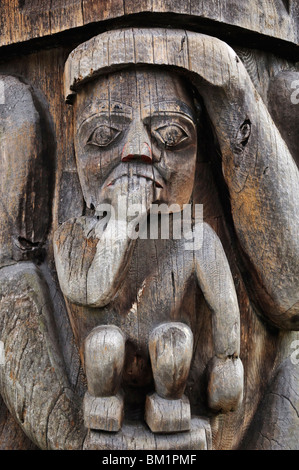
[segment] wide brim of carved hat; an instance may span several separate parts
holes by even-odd
[[[84,83],[93,79],[102,74],[109,73],[130,66],[150,65],[155,66],[167,66],[175,68],[183,73],[189,73],[191,79],[196,82],[199,77],[209,85],[220,87],[231,84],[234,74],[239,81],[241,73],[240,68],[240,62],[232,48],[222,41],[216,38],[202,34],[185,30],[158,28],[153,29],[139,28],[129,28],[104,32],[83,43],[71,52],[65,64],[64,79],[65,100],[71,103],[76,93]]]

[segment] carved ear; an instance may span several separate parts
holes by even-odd
[[[2,98],[0,105],[0,172],[1,176],[0,189],[0,265],[10,264],[12,260],[25,260],[38,255],[47,230],[50,218],[50,163],[51,159],[49,143],[53,141],[53,137],[49,138],[48,122],[46,116],[41,115],[41,107],[34,96],[30,87],[15,77],[0,75]]]

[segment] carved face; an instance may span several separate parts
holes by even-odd
[[[136,195],[134,202],[141,202],[145,196],[149,204],[154,202],[183,205],[189,202],[193,187],[197,148],[197,141],[194,106],[184,82],[180,77],[165,71],[156,71],[151,68],[118,72],[102,77],[85,85],[77,97],[75,108],[75,147],[79,176],[84,196],[88,207],[95,207],[104,202],[115,204],[117,196],[132,194]]]

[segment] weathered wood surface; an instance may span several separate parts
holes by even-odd
[[[65,369],[58,343],[58,337],[52,315],[51,303],[43,277],[34,264],[30,262],[26,262],[2,268],[1,272],[1,339],[4,344],[4,351],[5,359],[0,368],[0,380],[1,394],[11,414],[32,442],[42,449],[81,449],[86,432],[82,424],[82,401],[72,390]]]
[[[269,105],[269,109],[274,120],[283,138],[287,144],[299,168],[299,141],[298,137],[299,119],[299,94],[298,90],[299,86],[299,72],[285,70],[275,75],[270,82],[268,94]]]
[[[156,392],[163,398],[178,399],[182,397],[185,389],[192,358],[193,346],[193,333],[187,325],[176,322],[169,322],[171,323],[161,324],[152,331],[149,337],[149,350]]]
[[[13,418],[11,413],[9,412],[2,399],[0,401],[0,450],[38,450],[38,448],[23,432],[21,428],[17,422]]]
[[[211,371],[209,376],[208,389],[208,397],[209,407],[214,410],[221,411],[232,411],[237,409],[243,401],[243,383],[244,379],[243,372],[243,365],[239,358],[230,359],[214,357],[209,365]]]
[[[113,325],[107,326],[100,326],[94,329],[88,336],[85,341],[85,369],[87,377],[88,389],[89,393],[96,397],[101,397],[113,395],[118,391],[120,385],[123,366],[124,365],[125,343],[125,338],[120,329]]]
[[[170,13],[182,15],[182,23],[176,26],[183,26],[183,24],[202,24],[202,28],[207,26],[203,20],[214,20],[216,28],[224,24],[241,28],[248,32],[255,32],[292,43],[298,44],[299,36],[298,23],[299,7],[296,0],[252,0],[248,2],[240,2],[236,0],[224,0],[220,2],[215,0],[204,1],[190,0],[182,2],[178,1],[144,0],[137,2],[130,0],[102,0],[98,3],[94,0],[41,0],[37,2],[30,0],[2,0],[0,8],[0,27],[1,33],[0,46],[18,43],[32,39],[44,37],[89,24],[114,19],[125,21],[137,13],[147,13],[152,22],[155,23],[168,15],[168,22]],[[174,24],[178,19],[172,18]]]
[[[145,407],[145,420],[152,432],[167,433],[186,431],[190,429],[191,412],[189,399],[183,395],[185,390],[189,373],[193,350],[193,336],[192,332],[188,326],[182,323],[174,322],[170,322],[159,325],[149,334],[149,352],[156,393],[147,395]]]
[[[1,449],[26,448],[68,448],[66,435],[81,412],[81,407],[73,403],[71,388],[80,389],[78,372],[80,368],[62,299],[46,266],[40,266],[43,273],[33,264],[14,264],[19,260],[33,260],[40,263],[45,255],[44,245],[51,218],[51,180],[55,148],[50,120],[42,96],[34,93],[32,87],[15,77],[1,75],[1,146],[1,275],[1,340],[4,345],[5,365],[0,365],[2,396],[11,413],[7,409],[1,399]],[[56,420],[57,412],[62,426],[60,437],[50,415]],[[74,432],[70,446],[80,447],[80,437]],[[62,354],[57,352],[58,342],[64,351],[64,358],[68,363],[68,370],[64,369]],[[67,416],[67,402],[78,411],[73,417]],[[55,310],[51,306],[50,296],[56,297]],[[82,444],[85,431],[82,426]]]
[[[189,431],[191,426],[191,412],[189,399],[183,395],[178,399],[166,399],[155,393],[152,394],[148,395],[147,394],[145,406],[145,420],[151,431],[155,433],[171,434]]]
[[[257,99],[254,88],[245,69],[233,51],[220,41],[193,33],[162,30],[141,30],[135,29],[103,34],[91,40],[71,54],[66,64],[65,84],[67,98],[71,99],[68,89],[75,90],[87,80],[97,75],[108,67],[112,69],[122,64],[157,64],[166,63],[193,72],[204,78],[207,84],[199,87],[209,114],[214,123],[223,157],[223,172],[230,191],[233,217],[239,240],[243,249],[256,271],[252,273],[252,286],[258,301],[263,304],[263,309],[273,322],[285,327],[296,328],[298,301],[298,240],[297,205],[298,201],[299,173],[287,147],[276,128],[272,123],[269,113],[261,99]],[[233,99],[246,89],[246,95],[240,99],[240,109],[238,118],[234,117],[234,127],[231,121]],[[222,64],[218,74],[209,59],[212,55],[227,67],[224,73]],[[263,253],[263,260],[256,250],[257,240]],[[288,180],[288,192],[282,190],[285,180]],[[285,269],[280,271],[282,253]],[[227,92],[227,97],[221,96],[223,88]],[[250,237],[250,230],[255,230],[255,237]],[[168,50],[167,60],[162,52]],[[126,43],[125,51],[119,46]],[[278,168],[270,163],[274,159]],[[97,42],[105,45],[102,50]],[[249,112],[252,116],[250,120],[246,117]],[[262,184],[258,190],[257,186],[261,179]],[[270,204],[264,205],[265,197]],[[84,58],[80,60],[82,53]]]
[[[84,421],[87,428],[117,432],[121,427],[124,414],[124,407],[122,394],[118,393],[120,388],[125,358],[125,337],[121,330],[114,325],[101,325],[91,331],[85,341],[84,358],[85,371],[87,379],[88,391],[85,395],[84,402]]]
[[[184,241],[141,240],[136,240],[135,247],[125,229],[127,220],[123,212],[139,203],[142,212],[147,213],[152,202],[165,202],[180,214],[182,208],[190,199],[195,174],[197,143],[195,128],[196,117],[190,94],[182,80],[168,73],[145,69],[111,74],[92,83],[78,93],[75,109],[76,125],[75,150],[81,185],[88,208],[95,209],[94,216],[72,219],[61,225],[55,234],[54,250],[58,276],[63,293],[70,302],[84,306],[78,316],[76,305],[68,304],[81,353],[85,336],[99,321],[107,325],[114,323],[125,333],[126,341],[130,346],[124,371],[125,392],[134,402],[134,394],[129,387],[150,387],[153,377],[157,394],[148,396],[146,406],[146,422],[155,433],[188,430],[190,418],[190,406],[187,397],[182,398],[187,382],[193,349],[188,327],[177,322],[182,320],[191,326],[197,339],[197,313],[186,311],[183,301],[188,284],[195,277],[212,312],[214,354],[220,358],[227,358],[229,363],[226,369],[226,384],[233,402],[227,403],[222,378],[217,381],[218,369],[211,366],[213,407],[225,412],[240,405],[243,386],[243,376],[230,371],[231,358],[237,358],[240,351],[240,322],[238,305],[230,269],[219,239],[207,224],[201,224],[196,234],[198,245],[193,252]],[[109,201],[116,214],[107,221],[105,230],[98,214],[106,209],[109,213]],[[157,265],[146,262],[158,248],[164,253]],[[140,249],[143,267],[129,272],[137,253]],[[118,207],[119,198],[124,198],[124,207]],[[155,328],[161,321],[170,322]],[[149,354],[152,365],[150,369]]]
[[[229,188],[233,215],[236,230],[241,246],[249,261],[253,267],[250,285],[257,302],[261,303],[265,313],[276,326],[295,329],[298,318],[298,247],[298,204],[299,172],[285,143],[274,125],[267,109],[262,100],[256,97],[256,92],[246,71],[232,49],[219,40],[188,32],[164,30],[125,29],[115,33],[105,33],[94,38],[72,52],[66,64],[65,87],[67,100],[72,98],[69,89],[74,93],[85,81],[110,68],[112,70],[120,65],[141,64],[167,64],[191,71],[206,81],[205,85],[198,85],[210,116],[215,127],[223,157],[223,173]],[[239,111],[232,126],[233,106],[235,96],[239,96]],[[259,244],[263,257],[256,251],[256,243]],[[284,182],[288,180],[288,191],[283,190]],[[215,71],[216,61],[223,64]],[[214,55],[214,64],[210,60],[210,55]],[[222,97],[222,90],[226,90],[226,97]],[[284,269],[280,269],[283,256]],[[242,97],[242,90],[246,90],[246,94]],[[124,51],[120,44],[127,46]],[[265,198],[269,204],[264,204]]]
[[[110,433],[99,433],[92,431],[89,432],[84,444],[84,450],[104,450],[108,449],[129,450],[161,450],[166,451],[175,449],[176,451],[183,450],[211,450],[212,446],[212,438],[210,425],[206,419],[196,418],[191,420],[191,430],[186,432],[171,434],[164,434],[158,435],[153,433],[145,426],[139,423],[134,425],[124,424],[122,431],[116,434]]]
[[[0,75],[1,86],[0,129],[1,140],[0,183],[0,202],[1,206],[0,229],[0,266],[4,266],[14,261],[28,260],[40,256],[45,239],[51,217],[50,212],[50,190],[51,162],[53,155],[51,151],[51,135],[47,127],[46,117],[40,113],[36,105],[37,101],[30,86],[22,82],[18,78]]]
[[[213,413],[211,423],[213,434],[213,449],[227,449],[240,447],[242,438],[244,448],[298,448],[298,377],[297,370],[290,357],[293,341],[299,338],[297,333],[279,332],[277,328],[269,328],[256,314],[261,315],[264,310],[259,303],[253,303],[253,293],[246,290],[244,280],[248,287],[248,271],[252,272],[240,254],[239,242],[232,229],[228,199],[219,177],[221,171],[215,150],[213,140],[209,140],[209,132],[205,127],[205,134],[202,138],[195,185],[195,201],[205,202],[204,217],[214,229],[223,244],[237,291],[240,310],[240,356],[244,365],[244,400],[237,410],[225,415]],[[13,72],[24,76],[44,98],[53,120],[57,146],[56,184],[53,202],[53,227],[47,238],[47,261],[52,272],[46,279],[51,286],[50,293],[54,305],[53,316],[58,327],[56,335],[63,352],[68,379],[72,390],[79,389],[80,375],[75,349],[69,346],[72,341],[63,303],[55,276],[52,248],[53,229],[71,217],[81,217],[89,213],[84,204],[74,162],[72,139],[73,128],[71,109],[67,109],[62,101],[62,76],[63,64],[71,48],[60,48],[55,50],[45,51],[18,58],[1,65],[1,70],[8,74]],[[203,402],[200,397],[206,397],[206,366],[214,355],[211,311],[202,300],[200,292],[196,292],[189,286],[184,299],[186,311],[179,313],[187,318],[191,314],[194,322],[196,350],[186,390],[193,410],[199,415],[205,415],[207,411],[206,398]],[[55,440],[52,436],[61,417],[54,406],[50,421],[54,425],[47,430],[43,420],[39,430],[33,430],[33,421],[37,416],[33,409],[38,401],[31,401],[31,393],[23,389],[24,380],[18,382],[18,373],[22,376],[24,369],[20,366],[20,372],[16,371],[17,383],[21,383],[19,392],[32,403],[22,424],[23,414],[17,410],[17,420],[30,437],[36,433],[33,439],[41,448],[71,445],[72,437],[68,437],[68,443],[63,443],[67,425],[63,424]],[[200,442],[206,448],[206,438],[197,437],[203,432],[199,426],[194,435],[183,435],[158,439],[143,428],[139,431],[142,436],[138,444],[146,449],[159,448],[193,449]],[[120,434],[111,436],[90,432],[86,441],[78,437],[76,445],[88,448],[108,448],[112,446],[120,448],[136,448],[136,426],[129,427],[125,424]],[[136,272],[148,257],[151,263],[163,268],[163,251],[166,245],[154,246],[149,251],[145,251],[145,245],[141,243],[132,254],[133,263],[128,277],[136,287]],[[14,273],[6,289],[4,281],[2,288],[6,290],[3,300],[5,312],[14,311],[11,295],[24,296],[29,289],[18,280],[17,284],[23,287],[16,292],[15,280],[22,276],[23,268],[14,267]],[[266,86],[259,74],[261,69],[256,61],[263,53],[254,53],[249,64],[241,56],[251,75],[255,79],[265,104],[272,102]],[[35,320],[34,309],[30,307],[33,325],[29,333],[28,352],[34,344],[44,350],[48,331],[40,330]],[[10,434],[15,425],[10,423],[7,414],[3,412],[5,424],[3,446],[29,447],[28,441],[20,433],[16,440]],[[142,358],[128,348],[129,359],[125,367],[124,378],[137,378],[139,369],[138,360],[142,365]],[[82,307],[69,305],[72,326],[79,345],[79,331],[83,327],[82,314],[86,314]],[[295,208],[287,193],[280,198],[273,192],[270,206],[263,208],[262,218],[278,206]],[[126,404],[127,416],[134,417],[142,415],[142,400],[136,390]],[[278,58],[265,55],[263,60],[271,62],[267,80],[286,68],[286,62]],[[289,180],[289,174],[293,172],[293,163],[274,186],[280,190],[288,185],[291,194],[293,190],[293,179]],[[248,139],[248,125],[241,127],[239,133],[235,132],[237,149]],[[52,371],[46,380],[57,385],[45,388],[54,390],[49,399],[49,404],[62,385],[53,379]],[[166,283],[170,292],[179,285],[170,278],[161,275],[156,282]],[[260,101],[253,115],[267,116],[266,122],[271,123],[263,105]],[[14,414],[15,405],[10,403],[11,385],[9,379],[5,386],[8,391],[6,401]],[[128,308],[133,319],[136,314],[133,301],[127,305],[121,304],[117,308]],[[16,342],[16,358],[24,349],[24,366],[26,369],[26,350]],[[228,86],[227,90],[231,92],[231,99],[242,96],[243,87],[238,93]],[[184,56],[185,41],[179,43],[176,58],[180,61],[179,49]],[[271,242],[268,250],[273,254],[273,247],[275,230],[268,235]],[[72,414],[72,404],[66,406],[66,423]],[[290,159],[285,152],[281,165],[288,167]],[[251,83],[243,81],[244,89],[252,92]],[[48,369],[49,359],[44,351],[43,356]],[[43,288],[37,287],[38,292],[47,290],[42,281]],[[19,326],[17,318],[19,310],[15,310],[14,318]],[[145,384],[148,379],[145,374],[140,378]],[[264,171],[267,166],[264,160],[260,163]],[[256,136],[251,128],[249,140]],[[221,99],[213,98],[220,108]],[[213,171],[209,162],[214,155]],[[42,342],[36,343],[36,331]],[[271,272],[281,272],[281,265]],[[97,326],[96,322],[89,321],[91,327]],[[126,294],[121,290],[119,295],[125,298]],[[24,307],[22,317],[29,311]],[[279,116],[275,116],[276,121],[279,128]],[[222,62],[221,54],[215,58]],[[278,149],[285,147],[280,141]],[[238,213],[236,225],[242,215]],[[48,272],[43,266],[43,276]],[[231,110],[228,116],[236,116]],[[296,259],[296,255],[290,254],[290,258]],[[79,401],[83,403],[81,390]],[[268,140],[261,152],[269,145]],[[234,65],[235,55],[230,61]],[[275,146],[269,146],[275,153]],[[270,133],[275,141],[277,136]],[[274,162],[279,166],[279,158]],[[57,76],[60,84],[57,89]],[[77,323],[73,320],[78,314]],[[283,235],[284,242],[289,239]],[[251,106],[251,97],[247,100]],[[250,155],[245,155],[245,162]],[[255,177],[262,176],[256,172]],[[54,282],[48,280],[53,276]],[[43,411],[46,416],[48,408]],[[227,148],[223,143],[222,150]],[[136,362],[129,360],[136,358]]]
[[[93,396],[86,392],[83,403],[84,420],[84,424],[87,429],[104,431],[109,432],[116,432],[120,430],[122,426],[124,415],[124,407],[123,396],[119,393],[112,396],[97,397]]]
[[[240,448],[251,450],[257,449],[264,450],[287,450],[298,449],[298,413],[299,395],[298,391],[299,369],[299,353],[298,349],[299,341],[299,336],[298,332],[294,332],[287,336],[283,331],[279,337],[280,345],[276,360],[277,367],[273,372],[273,376],[271,384],[268,388],[259,406],[254,419],[249,428],[246,436]]]
[[[72,83],[71,89],[80,91],[79,84],[92,75],[96,76],[99,70],[106,71],[105,66],[112,68],[120,64],[159,64],[166,61],[162,50],[167,50],[168,63],[186,69],[192,70],[192,60],[194,60],[194,71],[204,76],[206,82],[211,82],[211,88],[198,85],[205,102],[206,91],[206,106],[215,125],[216,134],[219,129],[219,122],[223,123],[222,132],[226,125],[231,127],[226,135],[219,134],[219,142],[226,159],[223,163],[224,173],[230,189],[232,202],[236,196],[239,200],[244,187],[247,191],[247,195],[243,197],[249,202],[249,194],[255,194],[255,181],[259,181],[257,172],[252,178],[251,188],[250,181],[249,149],[253,138],[252,131],[260,130],[264,127],[274,133],[275,137],[271,137],[270,131],[268,141],[261,132],[261,150],[258,157],[262,160],[257,164],[265,169],[267,153],[272,157],[273,149],[272,141],[280,142],[276,147],[276,156],[280,171],[273,168],[272,179],[264,180],[260,189],[264,199],[270,199],[270,207],[265,207],[257,201],[255,208],[258,212],[249,215],[256,217],[256,221],[252,220],[248,226],[248,212],[242,215],[243,219],[241,223],[238,207],[243,207],[238,203],[237,209],[232,205],[233,215],[237,232],[241,240],[239,229],[243,230],[244,251],[254,258],[256,254],[256,242],[265,244],[264,252],[271,256],[271,264],[263,264],[264,260],[258,259],[254,262],[255,266],[263,276],[262,284],[276,296],[274,302],[276,307],[281,302],[280,320],[270,318],[275,323],[291,329],[297,326],[293,323],[292,318],[296,321],[296,299],[294,306],[291,298],[298,299],[296,284],[298,264],[297,242],[298,236],[297,210],[290,216],[298,189],[298,175],[292,159],[278,133],[271,121],[264,105],[261,101],[256,101],[256,95],[246,73],[229,49],[223,50],[219,57],[219,63],[228,63],[229,79],[221,71],[221,77],[215,73],[214,63],[209,74],[209,63],[204,61],[199,68],[198,57],[210,57],[207,48],[209,41],[205,42],[205,51],[199,45],[195,55],[190,57],[190,50],[192,50],[192,34],[183,37],[169,31],[156,36],[153,32],[136,32],[135,36],[128,31],[124,32],[125,42],[129,47],[118,56],[119,47],[117,47],[118,38],[114,34],[114,39],[106,50],[111,50],[111,54],[98,55],[92,52],[92,61],[88,60],[89,51],[85,49],[83,68],[80,59],[76,61],[75,52],[70,59],[80,68],[73,74],[78,78],[66,83]],[[243,371],[238,360],[231,362],[217,359],[210,377],[209,387],[210,393],[210,405],[216,409],[237,409],[242,395],[242,388],[238,384],[235,389],[228,392],[228,386],[238,382],[238,377],[242,377]],[[277,286],[272,287],[266,283],[270,280],[276,282],[272,264],[276,262],[273,256],[273,238],[278,249],[281,255],[281,249],[277,245],[277,234],[281,228],[281,215],[287,221],[293,221],[293,233],[289,241],[295,244],[293,253],[288,253],[287,270],[294,270],[292,275],[285,271],[278,282],[281,290],[277,293]],[[238,128],[233,128],[231,118],[233,114],[229,109],[225,115],[225,104],[217,93],[216,85],[225,88],[227,93],[232,97],[228,99],[233,103],[233,96],[240,97],[241,89],[247,90],[247,95],[243,105],[245,109],[239,111],[245,115],[239,117]],[[289,183],[287,196],[284,192],[278,195],[283,186],[281,178],[285,179],[285,167],[290,169],[287,179]],[[257,225],[266,227],[267,236],[263,241],[256,229]],[[90,52],[99,50],[94,39],[90,43]],[[250,230],[254,230],[256,238],[250,249],[251,240]],[[281,265],[280,254],[276,259],[277,267]],[[285,282],[289,283],[286,292],[282,294]],[[260,303],[262,299],[262,310],[265,314],[264,299],[259,298]],[[229,160],[229,152],[235,153],[234,159]],[[269,303],[268,312],[273,311],[273,306]],[[290,301],[289,307],[283,305],[285,301]],[[249,112],[251,116],[251,123],[246,117]],[[231,142],[231,150],[228,150],[227,142]],[[295,446],[293,438],[290,434],[290,442]],[[283,315],[287,310],[290,320]],[[257,143],[260,134],[256,133],[255,138]],[[285,241],[287,232],[280,237]],[[233,162],[233,167],[228,171],[230,162]],[[285,207],[285,216],[281,211],[281,207]],[[234,75],[238,77],[235,82],[231,79]],[[294,413],[290,419],[297,421]],[[215,370],[219,371],[216,379],[214,375]],[[246,180],[241,174],[246,171]],[[287,202],[283,202],[285,197],[290,198]],[[219,398],[217,389],[222,390]],[[215,89],[217,94],[212,99]],[[255,152],[254,145],[250,152]],[[290,224],[284,226],[289,230]],[[243,160],[238,164],[241,155]],[[238,121],[235,116],[233,122]],[[166,273],[165,268],[160,271]],[[199,265],[203,266],[202,259]],[[211,287],[210,281],[206,284]],[[69,70],[73,72],[72,65]],[[223,394],[224,389],[228,395]],[[173,51],[173,59],[170,52]],[[245,183],[249,183],[247,189]],[[215,48],[213,50],[215,58]],[[259,125],[258,120],[262,121]]]

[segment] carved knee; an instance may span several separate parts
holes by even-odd
[[[122,395],[119,391],[124,362],[125,350],[125,339],[123,334],[119,328],[115,326],[110,325],[96,327],[85,340],[85,367],[87,379],[88,389],[84,399],[84,414],[85,426],[92,429],[97,429],[109,431],[118,431],[121,427],[123,419],[123,399]]]
[[[147,396],[146,402],[145,417],[147,424],[153,432],[175,432],[189,430],[191,417],[189,400],[184,394],[186,384],[189,372],[193,348],[193,335],[189,327],[185,324],[172,322],[160,325],[151,332],[149,340],[149,350],[156,392]]]

